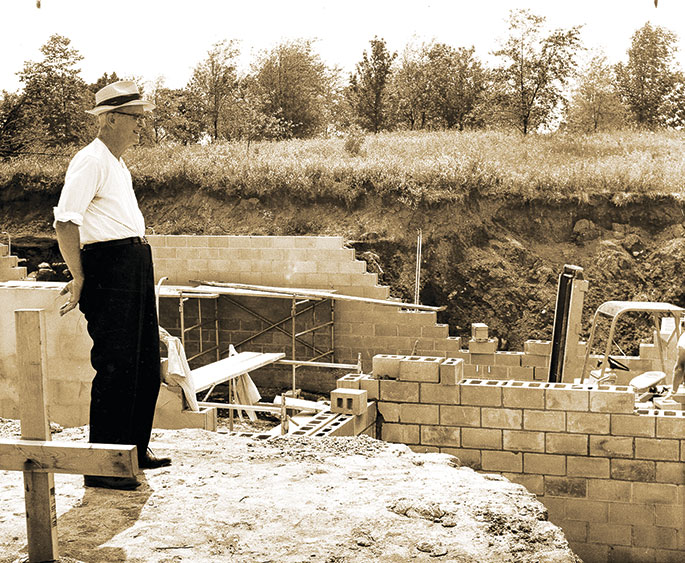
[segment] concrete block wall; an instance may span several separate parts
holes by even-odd
[[[58,296],[63,284],[52,282],[17,281],[0,283],[0,332],[3,336],[0,340],[0,418],[19,418],[20,383],[16,368],[16,343],[14,309],[44,308],[47,337],[47,383],[48,413],[50,420],[64,426],[76,426],[87,423],[90,397],[90,383],[94,375],[90,362],[90,351],[92,342],[88,334],[85,318],[79,312],[73,312],[63,317],[59,317],[59,306],[65,299]]]
[[[626,386],[593,386],[531,381],[463,379],[455,385],[446,380],[428,384],[420,374],[415,380],[376,379],[379,394],[378,415],[381,419],[381,439],[404,443],[418,451],[433,451],[454,454],[465,464],[481,471],[500,473],[534,492],[548,509],[551,521],[563,529],[575,552],[586,562],[628,561],[663,562],[685,560],[685,417],[682,411],[634,410],[634,393]]]
[[[378,285],[377,275],[366,271],[366,263],[355,258],[354,249],[346,248],[342,237],[213,236],[157,235],[149,237],[153,251],[156,277],[168,276],[168,284],[186,284],[191,280],[202,280],[313,289],[334,290],[338,293],[377,299],[389,299],[389,287]],[[364,368],[370,370],[372,356],[391,349],[401,354],[420,354],[446,357],[454,355],[461,347],[461,339],[449,337],[447,325],[438,324],[436,312],[422,312],[360,302],[335,301],[335,362],[354,363],[361,352]],[[223,348],[264,327],[246,313],[220,300],[221,338]],[[250,343],[250,348],[259,351],[283,351],[290,357],[290,339],[273,331]],[[279,319],[289,314],[290,300],[255,300],[254,305],[269,318]],[[178,308],[170,300],[162,300],[160,319],[164,327],[171,330],[177,326]]]

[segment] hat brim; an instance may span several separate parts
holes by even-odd
[[[115,106],[108,105],[104,105],[96,107],[90,110],[84,110],[89,114],[94,115],[98,115],[125,107],[138,106],[143,106],[144,111],[150,111],[155,109],[155,105],[149,101],[143,100],[134,100],[129,102]]]

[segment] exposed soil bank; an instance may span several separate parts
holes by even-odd
[[[502,349],[519,349],[527,338],[550,338],[558,276],[565,263],[583,267],[591,288],[585,300],[584,327],[587,334],[593,311],[599,303],[612,299],[666,301],[685,306],[681,264],[685,254],[685,206],[679,198],[637,199],[617,205],[610,196],[585,201],[543,202],[512,200],[473,200],[430,207],[413,207],[399,202],[370,197],[348,209],[325,201],[306,205],[296,201],[220,200],[200,189],[192,193],[168,188],[138,194],[147,222],[157,234],[248,234],[255,235],[312,234],[345,236],[367,262],[369,270],[379,272],[380,283],[390,285],[393,295],[413,301],[417,232],[423,230],[423,255],[421,279],[421,301],[427,304],[448,306],[439,321],[449,324],[452,335],[468,335],[471,322],[486,322],[492,335],[500,337]],[[4,231],[12,233],[16,254],[29,260],[29,269],[35,269],[38,254],[45,252],[47,261],[59,260],[50,223],[55,197],[4,193],[0,216]],[[630,330],[623,342],[627,354],[635,352],[641,335],[649,333]],[[49,237],[44,240],[22,238],[28,236]]]

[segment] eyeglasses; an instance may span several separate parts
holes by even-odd
[[[146,119],[146,116],[142,114],[138,114],[130,113],[119,111],[114,111],[111,113],[114,113],[128,116],[133,118],[138,122],[142,122],[144,123]]]

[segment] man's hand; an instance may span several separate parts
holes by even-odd
[[[59,308],[60,315],[61,317],[76,307],[78,304],[83,286],[83,279],[74,279],[69,281],[60,292],[60,295],[70,294],[68,300]]]

